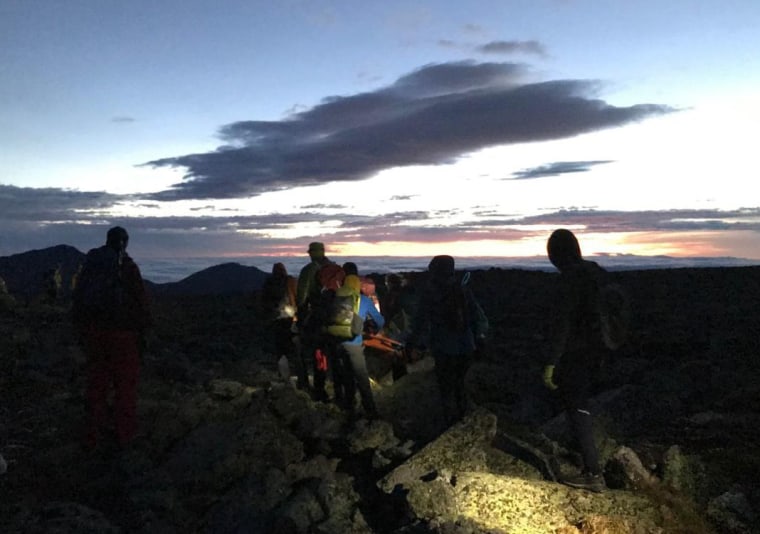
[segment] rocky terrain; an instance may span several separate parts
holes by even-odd
[[[472,272],[472,286],[492,323],[489,351],[473,365],[466,379],[473,409],[465,419],[448,429],[443,425],[429,356],[410,364],[408,374],[393,382],[384,359],[371,355],[375,392],[382,419],[350,421],[332,404],[315,402],[279,375],[265,324],[258,320],[255,294],[191,296],[156,294],[154,304],[156,323],[145,351],[139,393],[140,434],[131,450],[85,453],[79,446],[83,420],[83,356],[70,327],[66,303],[31,299],[3,302],[0,338],[0,450],[8,469],[0,478],[0,532],[31,532],[440,533],[733,533],[758,532],[760,456],[760,366],[758,355],[760,267],[637,271],[614,273],[633,298],[633,338],[607,362],[593,404],[609,492],[595,494],[556,483],[560,473],[572,473],[577,464],[558,403],[540,382],[544,321],[553,299],[551,273],[496,269]]]

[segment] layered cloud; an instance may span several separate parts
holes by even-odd
[[[386,169],[415,165],[445,165],[477,150],[506,144],[559,139],[621,125],[674,111],[669,106],[655,104],[641,104],[624,107],[610,105],[596,96],[600,86],[597,82],[581,80],[530,81],[528,69],[520,64],[463,62],[428,65],[398,79],[395,83],[375,91],[344,97],[330,97],[308,110],[293,114],[280,121],[240,121],[223,126],[219,133],[225,144],[214,151],[163,158],[145,163],[154,167],[173,167],[185,169],[184,180],[171,188],[151,195],[156,200],[240,198],[275,190],[340,181],[362,180]]]
[[[370,216],[355,213],[338,205],[330,206],[332,227],[309,238],[292,239],[281,232],[296,225],[312,225],[316,228],[325,221],[324,205],[304,205],[300,212],[253,215],[215,210],[213,215],[164,216],[157,210],[156,215],[116,217],[108,214],[108,208],[115,203],[135,200],[124,196],[49,188],[41,189],[0,186],[0,221],[4,229],[0,242],[0,256],[62,242],[84,250],[103,242],[108,227],[117,224],[125,226],[132,236],[131,248],[143,257],[222,256],[230,254],[270,255],[275,254],[303,255],[304,241],[321,239],[334,246],[359,241],[366,243],[400,242],[419,243],[448,243],[464,239],[513,242],[528,238],[545,236],[548,228],[563,226],[584,228],[584,233],[653,233],[704,232],[737,230],[760,232],[760,207],[728,211],[722,210],[609,211],[589,209],[561,209],[526,218],[490,207],[455,225],[440,224],[457,212],[396,211]]]

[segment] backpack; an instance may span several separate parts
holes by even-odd
[[[277,278],[270,276],[264,283],[262,290],[262,303],[267,316],[273,319],[292,318],[295,314],[295,279],[290,276],[283,278]]]
[[[319,285],[323,291],[326,290],[336,290],[341,287],[346,276],[344,271],[340,265],[331,262],[321,266],[317,272],[317,278]]]
[[[470,326],[470,317],[465,286],[455,280],[442,281],[434,280],[431,285],[433,307],[431,311],[434,323],[439,325],[452,332],[463,332]]]
[[[630,327],[630,302],[627,294],[619,284],[608,283],[599,288],[598,299],[599,322],[603,344],[610,350],[618,350],[628,339]]]
[[[86,256],[84,267],[79,277],[74,295],[74,313],[76,319],[89,319],[101,323],[109,323],[117,320],[124,309],[125,303],[125,293],[121,276],[122,254],[107,246],[103,246],[89,251]]]
[[[355,338],[363,332],[364,325],[364,321],[359,314],[360,300],[361,296],[352,292],[346,288],[339,288],[335,292],[329,305],[329,311],[325,329],[327,333],[337,338],[346,340]]]

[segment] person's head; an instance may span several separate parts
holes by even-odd
[[[325,248],[323,243],[319,242],[310,243],[307,251],[311,259],[314,260],[324,258],[325,254]]]
[[[345,277],[343,284],[343,287],[349,288],[351,292],[355,294],[359,294],[361,289],[361,281],[358,275],[350,274]]]
[[[389,290],[398,289],[402,287],[404,283],[404,279],[401,275],[394,273],[390,273],[386,276],[385,283]]]
[[[570,266],[581,261],[582,257],[580,247],[577,238],[570,230],[564,229],[557,229],[550,236],[547,243],[547,252],[551,263],[561,271]]]
[[[453,257],[448,255],[440,255],[433,257],[428,266],[428,271],[434,280],[440,282],[447,281],[454,278],[455,273],[455,261]]]
[[[287,277],[287,271],[285,265],[282,263],[278,262],[273,265],[272,270],[272,275],[276,277]]]
[[[345,262],[342,266],[343,269],[346,275],[358,275],[358,269],[357,265],[353,262],[348,261],[350,262]]]
[[[108,230],[107,235],[106,245],[118,251],[122,251],[126,250],[129,238],[127,231],[119,225]]]

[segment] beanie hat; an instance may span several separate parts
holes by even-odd
[[[428,270],[432,276],[441,279],[447,278],[455,274],[455,261],[453,257],[448,255],[440,255],[434,257],[430,262],[428,266]]]

